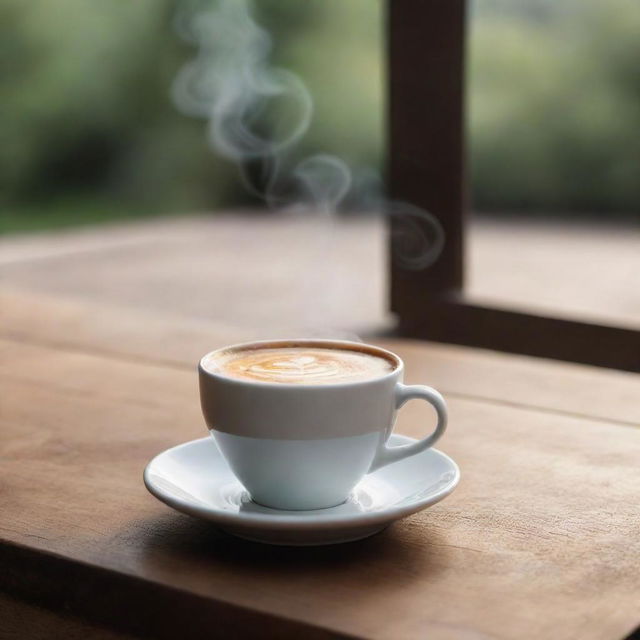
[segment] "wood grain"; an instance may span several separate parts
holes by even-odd
[[[498,350],[506,352],[563,360],[590,365],[640,373],[640,330],[590,323],[583,320],[574,320],[478,305],[471,302],[463,295],[425,296],[405,297],[396,307],[400,317],[398,335]]]
[[[90,228],[15,238],[0,239],[0,263],[3,284],[16,288],[142,311],[215,321],[226,326],[248,325],[277,330],[289,325],[310,327],[321,315],[319,330],[330,326],[358,332],[367,327],[390,326],[384,295],[386,273],[383,219],[356,216],[341,220],[321,215],[273,215],[264,210],[255,210],[252,215],[219,211],[209,215]]]
[[[408,519],[367,541],[330,548],[306,549],[271,548],[235,540],[198,521],[173,512],[147,494],[140,479],[145,462],[163,448],[205,433],[198,410],[196,376],[190,369],[7,339],[0,341],[0,399],[1,459],[0,584],[20,596],[55,608],[63,603],[68,611],[136,633],[148,632],[159,637],[199,637],[205,628],[252,637],[318,637],[425,638],[621,638],[638,624],[640,537],[639,492],[640,430],[607,422],[459,397],[450,397],[451,427],[440,446],[460,463],[464,479],[455,494],[435,507]],[[412,436],[422,434],[423,407],[416,402],[403,411],[397,429]],[[420,374],[426,358],[415,344],[405,352],[399,342],[396,349],[406,357],[410,379]]]
[[[388,19],[387,35],[388,93],[388,174],[390,195],[394,200],[410,203],[434,215],[442,226],[446,241],[438,258],[428,269],[405,269],[397,259],[401,249],[395,241],[407,224],[401,215],[389,216],[390,242],[391,309],[402,314],[405,310],[404,299],[421,300],[427,292],[432,294],[461,289],[464,277],[464,223],[468,207],[467,194],[464,117],[466,0],[419,2],[412,0],[394,0],[386,2]],[[433,238],[433,230],[418,217],[412,216],[412,224],[423,228],[426,238]]]
[[[66,613],[52,611],[41,606],[31,604],[4,593],[0,593],[0,619],[1,623],[0,636],[4,640],[133,640],[134,636],[117,632],[99,627],[84,620]]]
[[[258,318],[263,326],[283,317],[283,304],[290,322],[295,300],[303,285],[306,264],[299,252],[309,241],[327,235],[311,222],[257,211],[216,212],[212,215],[147,220],[20,236],[0,236],[0,268],[4,285],[146,312],[153,310],[232,325]],[[467,257],[465,295],[475,304],[613,325],[640,329],[640,291],[637,286],[637,274],[640,267],[640,225],[599,225],[582,221],[521,220],[509,217],[501,220],[472,215],[467,222],[465,247]],[[375,326],[384,322],[387,263],[384,221],[369,217],[348,221],[335,221],[331,232],[332,260],[340,276],[332,281],[324,271],[319,279],[323,307],[344,307],[340,317],[347,325]],[[428,154],[435,163],[434,170],[447,170],[438,154]],[[423,139],[413,134],[411,160]],[[229,274],[234,274],[234,293],[229,297]],[[425,125],[437,122],[417,110]],[[432,181],[425,197],[432,197],[437,180]],[[447,247],[452,248],[454,241],[449,229]],[[425,83],[420,74],[413,74],[414,82]],[[287,254],[282,265],[282,251],[286,246]],[[216,301],[222,298],[226,304],[222,308]],[[408,101],[399,108],[410,109]],[[246,261],[247,251],[254,257]]]
[[[632,424],[640,424],[639,377],[630,373],[456,346],[408,340],[368,338],[381,345],[402,353],[409,362],[408,381],[427,383],[447,394],[480,399]],[[172,318],[169,314],[143,313],[12,290],[0,289],[0,336],[80,351],[96,352],[113,357],[132,359],[192,369],[203,353],[229,343],[261,337],[250,331],[210,322]]]

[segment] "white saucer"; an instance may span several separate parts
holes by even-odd
[[[303,546],[342,543],[367,537],[385,528],[394,521],[431,506],[451,493],[459,482],[460,472],[455,462],[440,451],[431,449],[382,468],[366,477],[359,483],[345,503],[332,508],[310,511],[288,511],[271,509],[252,502],[248,493],[234,476],[212,438],[208,437],[173,447],[156,456],[144,470],[144,481],[148,490],[161,501],[181,512],[212,521],[222,530],[246,539],[270,544]],[[411,438],[393,434],[388,443],[393,446],[414,442]]]

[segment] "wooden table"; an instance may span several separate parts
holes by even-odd
[[[199,521],[172,511],[145,492],[140,475],[148,459],[168,446],[203,435],[194,363],[202,353],[237,337],[201,321],[177,320],[5,290],[0,295],[1,390],[0,395],[0,587],[0,638],[61,638],[336,637],[460,639],[500,638],[615,639],[626,637],[640,624],[640,412],[638,375],[455,347],[397,340],[378,340],[406,359],[408,381],[425,381],[442,390],[451,408],[450,429],[439,446],[461,464],[462,482],[452,497],[362,542],[323,548],[276,548],[236,540]],[[402,412],[397,430],[417,437],[427,410],[415,402]]]

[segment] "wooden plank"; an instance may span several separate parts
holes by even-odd
[[[533,408],[546,411],[617,422],[640,427],[640,404],[638,398],[640,391],[640,378],[638,374],[500,353],[486,350],[403,339],[377,341],[384,346],[403,355],[407,363],[407,379],[414,383],[425,382],[440,389],[447,395],[488,400],[501,404]]]
[[[0,618],[2,622],[1,637],[6,640],[133,640],[134,636],[117,632],[99,627],[84,620],[60,611],[52,611],[40,606],[31,604],[17,599],[5,593],[0,593]]]
[[[271,330],[294,329],[316,324],[317,331],[332,326],[354,331],[391,325],[384,300],[385,262],[384,226],[382,220],[371,218],[330,219],[325,216],[271,216],[267,211],[255,211],[253,215],[225,215],[221,212],[197,218],[134,225],[133,230],[124,224],[107,231],[101,229],[43,235],[21,248],[15,239],[0,240],[0,262],[5,286],[118,307],[205,320],[231,326],[240,324]],[[9,262],[1,264],[6,253]]]
[[[154,312],[143,313],[102,304],[90,303],[5,288],[0,290],[0,335],[17,340],[45,343],[70,349],[104,353],[123,358],[133,358],[180,366],[194,366],[202,355],[210,350],[229,343],[255,339],[259,337],[255,332],[215,322],[180,318],[171,315],[169,311],[163,314]]]
[[[94,563],[78,562],[71,558],[53,555],[41,549],[37,549],[0,543],[0,561],[6,572],[0,578],[0,585],[14,594],[20,595],[25,600],[12,599],[34,609],[50,623],[48,639],[54,637],[67,640],[66,632],[85,626],[83,638],[102,637],[102,630],[118,637],[156,638],[170,640],[177,638],[198,639],[205,637],[230,637],[278,639],[293,636],[304,628],[305,637],[321,640],[329,638],[349,638],[347,635],[309,627],[300,623],[229,603],[224,598],[212,599],[174,587],[167,581],[163,583],[142,579],[121,568],[117,570]],[[46,606],[55,612],[64,611],[67,615],[45,616]],[[38,632],[40,622],[36,619],[32,622]]]
[[[591,323],[640,330],[640,292],[637,275],[640,271],[640,215],[636,222],[587,222],[583,220],[561,219],[556,220],[529,218],[488,219],[484,217],[471,221],[469,230],[466,295],[469,301],[480,305],[522,311],[536,315],[560,317],[571,320],[579,319]]]
[[[164,220],[157,219],[40,234],[0,237],[0,266],[3,284],[120,306],[149,311],[156,308],[185,316],[205,315],[218,322],[259,317],[261,323],[282,313],[283,303],[290,322],[295,300],[304,296],[302,282],[309,263],[301,254],[311,239],[324,247],[331,246],[330,266],[340,277],[330,278],[331,271],[313,271],[323,292],[322,307],[341,307],[342,326],[383,324],[387,263],[383,220],[373,217],[336,221],[331,230],[307,220],[275,215],[262,215],[256,211]],[[640,269],[640,226],[605,225],[582,221],[540,221],[517,219],[491,220],[471,217],[467,226],[468,242],[465,293],[471,301],[485,306],[511,308],[537,315],[550,315],[640,329],[640,291],[634,278]],[[206,307],[206,302],[224,297],[225,307]],[[233,296],[228,296],[230,272],[238,285]],[[205,280],[207,296],[201,296]],[[247,251],[253,256],[249,262],[245,259]],[[270,296],[256,294],[269,290]],[[253,316],[246,311],[251,303]]]
[[[463,107],[464,79],[465,0],[392,0],[387,3],[388,21],[388,102],[389,190],[393,199],[411,203],[436,215],[444,230],[447,242],[438,261],[426,270],[406,270],[391,260],[391,309],[397,311],[402,300],[430,291],[435,292],[460,289],[463,281],[463,217],[466,207]],[[392,215],[390,222],[392,237],[402,226],[402,220]]]
[[[479,347],[498,349],[502,351],[570,361],[640,373],[640,331],[530,314],[474,305],[457,298],[433,298],[426,295],[418,299],[411,299],[399,304],[400,318],[399,334],[407,337],[428,339]]]
[[[460,398],[451,398],[451,427],[441,446],[461,464],[464,478],[457,492],[449,499],[365,542],[332,548],[308,549],[270,548],[239,541],[213,531],[210,526],[169,510],[145,493],[140,476],[145,462],[164,447],[205,433],[198,407],[196,377],[193,371],[5,340],[1,342],[0,372],[1,539],[4,587],[17,589],[23,597],[51,603],[62,595],[73,613],[108,617],[141,603],[142,620],[146,620],[153,600],[154,630],[164,638],[180,629],[188,636],[199,615],[219,618],[223,632],[246,619],[244,630],[274,629],[273,636],[338,634],[382,638],[578,638],[620,638],[640,623],[637,607],[640,518],[636,506],[640,480],[636,472],[640,453],[640,431],[614,424]],[[413,436],[422,432],[423,406],[413,402],[402,414],[398,429]],[[411,378],[418,354],[406,354]]]
[[[395,351],[403,351],[411,361],[410,372],[414,372],[414,382],[426,382],[448,394],[515,404],[640,425],[640,405],[637,401],[639,383],[636,374],[550,361],[442,344],[385,338],[374,341]],[[126,311],[105,306],[90,305],[20,292],[0,291],[0,335],[29,342],[62,346],[68,349],[96,352],[192,369],[202,354],[214,348],[234,342],[262,337],[239,329],[213,323]]]

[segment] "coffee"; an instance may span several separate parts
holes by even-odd
[[[316,342],[313,346],[296,346],[292,345],[256,347],[233,349],[216,353],[204,364],[209,371],[240,380],[306,385],[352,382],[378,378],[393,371],[397,364],[389,358],[374,354],[364,348],[360,350],[335,346],[318,346]]]

